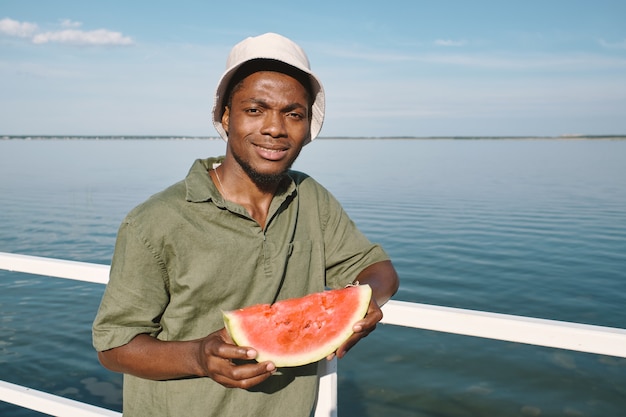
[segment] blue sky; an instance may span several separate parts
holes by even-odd
[[[273,30],[293,39],[306,49],[314,71],[323,80],[327,96],[327,116],[321,136],[555,136],[565,134],[626,134],[626,1],[584,1],[398,1],[354,2],[350,1],[280,2],[138,1],[0,0],[0,135],[166,135],[217,136],[210,120],[213,93],[230,48],[243,38]]]

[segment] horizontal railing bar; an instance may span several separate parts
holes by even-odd
[[[27,273],[53,277],[70,279],[101,284],[105,284],[108,282],[110,266],[106,265],[65,260],[18,254],[0,252],[0,268],[11,271]]]
[[[4,381],[0,381],[0,399],[18,406],[36,411],[53,416],[78,417],[121,417],[122,413],[91,405],[77,401],[54,395],[10,383]]]
[[[383,308],[383,323],[414,328],[528,344],[598,354],[622,357],[626,357],[626,329],[624,329],[510,315],[406,302],[391,300]]]

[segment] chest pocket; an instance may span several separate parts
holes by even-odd
[[[318,292],[324,290],[325,272],[321,243],[309,240],[293,241],[288,245],[283,274],[282,285],[277,294],[277,299],[283,299],[303,296],[312,292]]]

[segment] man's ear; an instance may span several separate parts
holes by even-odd
[[[229,131],[229,118],[230,110],[228,106],[226,106],[223,114],[221,120],[222,126],[226,133],[227,135]]]

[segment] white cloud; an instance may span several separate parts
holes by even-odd
[[[458,47],[463,46],[467,44],[467,41],[463,40],[459,40],[457,41],[453,40],[449,40],[439,39],[434,41],[435,45],[439,46],[450,47]]]
[[[499,54],[472,54],[460,55],[429,54],[414,57],[416,61],[434,64],[442,64],[459,67],[468,67],[501,70],[543,70],[575,72],[589,70],[609,70],[626,68],[626,59],[619,57],[613,57],[590,54],[548,55],[536,54],[529,55]]]
[[[85,46],[85,45],[100,46],[122,46],[131,45],[134,43],[131,37],[125,36],[121,33],[105,29],[101,29],[89,31],[81,30],[82,23],[66,19],[60,21],[60,26],[64,29],[55,31],[39,32],[38,24],[27,22],[20,22],[9,18],[0,19],[0,34],[17,37],[28,38],[35,44],[44,44],[54,42],[58,43]]]
[[[11,36],[19,37],[24,38],[29,38],[37,31],[38,27],[36,24],[28,22],[21,22],[13,20],[9,18],[5,18],[0,21],[0,33]]]
[[[609,42],[603,39],[600,39],[599,42],[601,46],[610,49],[626,49],[626,39],[616,42]]]
[[[536,71],[565,71],[569,73],[592,70],[618,70],[626,68],[626,58],[618,56],[611,56],[599,54],[583,53],[553,54],[504,53],[500,52],[480,53],[437,52],[425,53],[414,53],[370,50],[364,51],[328,46],[324,53],[332,57],[338,57],[375,63],[382,63],[388,66],[398,63],[405,65],[412,63],[435,65],[442,65],[460,68],[473,68],[487,70]],[[626,48],[626,41],[622,43],[610,44],[615,48]]]
[[[58,66],[47,64],[28,62],[13,62],[0,60],[0,80],[4,77],[6,79],[17,76],[21,78],[25,76],[29,78],[56,79],[66,79],[76,81],[74,80],[85,78],[85,72],[75,68],[70,68],[62,65]]]
[[[82,22],[76,22],[69,19],[65,19],[61,20],[61,26],[65,28],[75,28],[80,27],[82,26]]]
[[[32,40],[34,44],[43,44],[53,42],[76,45],[132,45],[133,41],[130,37],[124,36],[119,32],[115,32],[103,29],[88,31],[70,29],[58,31],[41,33],[34,36]]]

